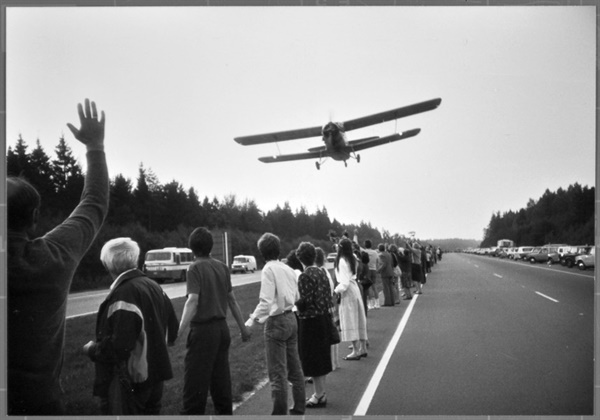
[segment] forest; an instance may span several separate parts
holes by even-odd
[[[353,235],[355,230],[361,240],[369,238],[375,243],[399,240],[399,235],[375,228],[368,221],[357,224],[345,224],[329,216],[326,207],[317,208],[315,212],[309,212],[306,208],[292,209],[287,201],[271,210],[264,211],[259,208],[254,200],[230,195],[221,198],[202,196],[193,187],[186,189],[176,180],[162,184],[151,169],[139,164],[138,179],[134,182],[120,174],[110,177],[110,204],[107,218],[93,245],[80,264],[73,283],[72,291],[106,286],[108,280],[99,259],[100,249],[106,241],[115,237],[130,237],[137,241],[143,256],[147,250],[170,246],[187,247],[187,237],[195,227],[204,226],[208,228],[227,232],[232,246],[232,255],[247,254],[256,256],[260,268],[263,263],[256,246],[258,238],[265,232],[273,232],[281,238],[284,254],[296,248],[299,242],[308,241],[323,248],[327,254],[332,251],[331,236],[340,236],[346,231]],[[42,235],[63,221],[78,204],[84,183],[84,173],[64,138],[60,138],[54,152],[54,158],[49,157],[38,141],[32,150],[20,135],[15,145],[7,149],[7,176],[23,176],[38,189],[42,198],[41,219],[35,234]]]
[[[595,188],[585,186],[575,183],[566,189],[560,188],[552,193],[548,188],[538,200],[529,199],[526,207],[516,211],[509,211],[502,214],[498,212],[492,215],[489,225],[484,230],[484,239],[479,247],[487,247],[496,246],[498,239],[510,239],[514,241],[516,246],[539,246],[551,243],[559,243],[573,245],[594,244],[595,220]]]

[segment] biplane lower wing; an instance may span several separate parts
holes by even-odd
[[[387,136],[374,139],[356,140],[348,143],[351,148],[354,152],[358,151],[363,150],[385,144],[390,143],[407,138],[415,136],[420,133],[420,129],[412,129],[404,132],[400,134],[395,134]]]
[[[313,152],[309,152],[294,154],[284,155],[280,155],[261,157],[258,160],[265,163],[271,163],[289,161],[309,159],[325,157],[329,156],[327,154],[320,151],[315,151]]]

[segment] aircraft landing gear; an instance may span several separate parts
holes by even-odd
[[[360,155],[358,154],[356,155],[357,163],[360,163]]]
[[[320,163],[319,162],[315,162],[317,170],[320,170]]]
[[[345,167],[347,167],[347,163],[345,160],[344,163]]]

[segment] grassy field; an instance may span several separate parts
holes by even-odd
[[[94,339],[96,317],[94,315],[67,320],[65,358],[62,373],[62,383],[67,415],[99,415],[98,400],[92,394],[94,375],[94,365],[87,356],[81,355],[81,347],[90,340]],[[253,336],[249,342],[242,342],[237,325],[229,312],[228,321],[232,338],[229,358],[231,371],[234,403],[241,401],[243,394],[252,391],[256,385],[267,377],[262,327],[253,327]],[[162,402],[163,406],[162,415],[178,415],[182,407],[183,371],[185,352],[185,337],[180,336],[174,347],[170,347],[171,361],[175,377],[166,383]],[[235,288],[234,292],[240,306],[244,319],[253,311],[258,301],[260,282]],[[180,319],[182,313],[185,297],[172,300],[175,310]],[[209,397],[209,406],[206,414],[210,416],[212,409]]]

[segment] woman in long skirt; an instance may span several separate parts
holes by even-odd
[[[360,291],[356,280],[357,262],[352,250],[352,242],[348,239],[342,239],[339,244],[338,253],[335,264],[336,276],[339,283],[334,291],[342,296],[339,310],[340,314],[341,339],[344,343],[351,340],[353,351],[343,359],[345,360],[359,360],[363,357],[367,357],[367,347],[366,349],[367,335],[366,316]]]
[[[298,258],[305,269],[298,279],[298,286],[300,297],[299,305],[297,303],[299,326],[299,354],[304,374],[313,378],[314,393],[306,402],[306,408],[326,407],[327,397],[325,390],[326,384],[326,375],[332,371],[332,366],[329,331],[329,311],[332,306],[331,291],[328,279],[324,272],[314,265],[316,254],[315,246],[308,242],[302,242],[296,251]]]

